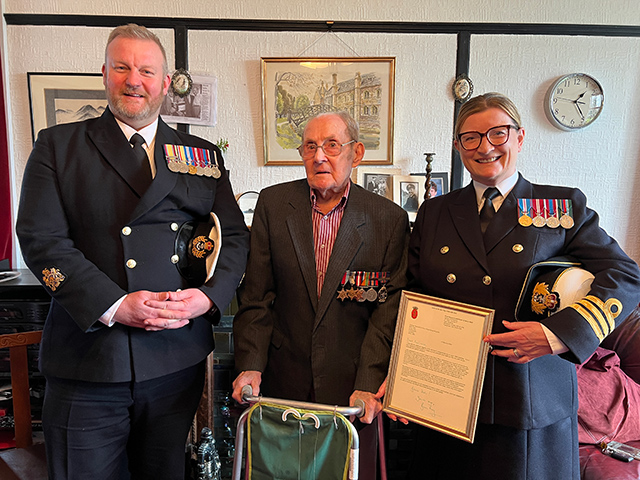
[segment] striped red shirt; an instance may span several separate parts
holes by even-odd
[[[312,215],[314,246],[317,280],[317,292],[318,298],[320,297],[325,277],[328,264],[344,212],[350,189],[350,182],[348,182],[344,193],[339,203],[328,213],[324,214],[318,209],[316,196],[311,188]]]

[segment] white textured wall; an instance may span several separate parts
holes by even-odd
[[[338,34],[300,33],[265,33],[196,31],[189,34],[190,71],[213,74],[218,77],[218,123],[216,127],[192,127],[192,132],[215,141],[223,136],[231,142],[226,157],[234,188],[238,192],[256,190],[272,184],[305,176],[303,167],[279,166],[264,166],[261,97],[260,57],[287,56],[295,57],[309,46],[316,42],[304,55],[309,56],[352,56],[356,55],[340,42],[344,42],[360,56],[396,56],[396,84],[394,166],[402,169],[404,173],[424,171],[424,151],[439,152],[434,170],[448,171],[450,164],[450,142],[453,118],[453,107],[448,87],[455,77],[456,40],[454,35],[394,35],[372,34],[339,34],[339,41],[334,37]]]
[[[411,21],[430,22],[493,22],[639,25],[640,21],[640,10],[637,0],[608,0],[604,1],[584,0],[427,0],[364,0],[357,2],[346,2],[342,0],[300,0],[296,1],[286,0],[199,0],[161,0],[130,2],[115,0],[108,2],[92,2],[85,0],[5,0],[5,12],[16,13],[41,13],[155,16],[176,17],[327,20]]]
[[[640,259],[640,218],[636,213],[638,204],[632,193],[640,188],[640,138],[637,133],[640,119],[640,38],[553,37],[531,36],[473,36],[471,44],[470,75],[479,92],[501,91],[514,100],[522,116],[526,134],[523,150],[519,157],[519,168],[526,177],[535,182],[580,187],[588,197],[588,204],[600,214],[602,226],[623,245],[627,252],[636,260]],[[543,108],[545,94],[554,81],[564,73],[583,72],[593,75],[601,84],[605,94],[604,109],[599,118],[587,128],[572,132],[560,131],[547,121]]]
[[[531,181],[579,186],[588,195],[590,205],[600,212],[603,226],[618,240],[632,257],[640,260],[639,222],[631,212],[634,205],[632,194],[640,182],[637,163],[640,140],[636,134],[640,104],[640,40],[624,38],[472,35],[470,73],[477,93],[500,90],[513,98],[521,110],[526,130],[525,147],[520,157],[521,170]],[[453,109],[450,87],[455,71],[456,35],[422,35],[350,33],[237,32],[191,31],[188,37],[190,72],[218,76],[218,124],[214,127],[192,127],[192,132],[214,141],[225,136],[232,144],[226,156],[235,191],[257,190],[271,184],[303,176],[303,167],[263,167],[260,56],[271,56],[347,56],[396,56],[396,77],[394,165],[405,173],[424,170],[423,152],[436,151],[434,171],[449,171]],[[368,1],[355,5],[333,0],[325,2],[260,1],[255,0],[206,2],[161,0],[134,4],[121,2],[89,3],[82,0],[4,0],[4,13],[37,13],[111,15],[145,15],[216,18],[454,22],[505,22],[640,25],[640,8],[635,0],[602,2],[598,0],[541,1],[537,2],[414,0],[399,2]],[[26,72],[99,72],[109,28],[5,26],[4,48],[9,96],[10,131],[15,204],[25,162],[31,149],[29,110]],[[561,132],[548,123],[542,109],[543,96],[553,80],[562,74],[581,71],[596,76],[605,89],[605,111],[593,125],[580,132]],[[169,30],[157,31],[169,53],[169,64],[173,64],[173,33]]]

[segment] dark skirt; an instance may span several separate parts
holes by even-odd
[[[407,478],[414,480],[435,480],[439,479],[454,480],[580,480],[577,426],[577,416],[572,416],[561,420],[544,428],[528,430],[523,430],[497,425],[478,424],[473,445],[455,438],[424,427],[417,427],[415,447],[411,469]]]

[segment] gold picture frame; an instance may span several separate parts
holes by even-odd
[[[360,140],[365,144],[365,155],[361,165],[393,165],[393,132],[395,81],[395,57],[321,57],[307,58],[263,57],[261,61],[262,81],[262,103],[265,165],[302,165],[302,161],[296,149],[301,143],[302,130],[309,119],[318,113],[347,110],[360,125]]]
[[[490,346],[482,340],[492,329],[494,310],[407,291],[402,291],[385,395],[383,405],[385,411],[468,442],[473,443],[486,367]]]

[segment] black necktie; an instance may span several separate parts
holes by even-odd
[[[480,220],[481,230],[484,235],[490,222],[493,218],[496,213],[492,201],[493,199],[500,195],[500,193],[496,187],[488,187],[483,194],[485,201],[480,212]]]
[[[137,163],[137,170],[136,179],[137,183],[136,188],[141,189],[142,194],[146,191],[150,185],[152,180],[152,176],[150,166],[149,159],[143,145],[145,142],[144,138],[136,132],[129,140],[133,146],[133,150]]]

